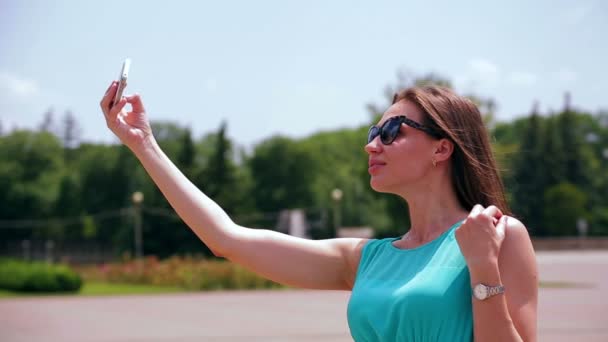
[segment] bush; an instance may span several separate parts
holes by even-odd
[[[106,264],[100,266],[81,268],[79,271],[86,280],[116,283],[123,283],[144,284],[166,286],[176,286],[191,290],[212,290],[276,288],[283,286],[257,275],[232,262],[216,260],[198,259],[190,257],[181,257],[175,256],[160,262],[156,257],[148,257],[141,261],[141,270],[136,260],[127,261],[122,263]]]
[[[81,277],[71,269],[64,265],[55,265],[39,262],[26,262],[8,259],[0,259],[0,289],[3,289],[20,292],[34,292],[38,293],[45,292],[55,292],[59,293],[79,291],[83,282]]]

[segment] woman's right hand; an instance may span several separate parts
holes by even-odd
[[[119,102],[111,106],[118,87],[118,82],[113,81],[107,90],[100,103],[101,108],[104,114],[108,128],[128,147],[133,151],[141,148],[153,140],[152,130],[146,115],[144,107],[140,97],[138,94],[123,97]],[[125,106],[128,102],[131,106],[131,111],[126,111]]]

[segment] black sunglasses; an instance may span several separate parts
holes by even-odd
[[[404,123],[411,127],[422,131],[430,135],[435,138],[439,139],[443,136],[439,132],[427,126],[421,124],[410,119],[405,116],[396,116],[389,119],[380,127],[375,125],[371,126],[368,132],[368,144],[372,141],[379,135],[382,143],[385,145],[391,144],[399,134],[401,125]]]

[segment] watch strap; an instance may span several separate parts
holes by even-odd
[[[504,293],[504,285],[500,285],[496,286],[487,286],[488,292],[488,297],[490,297],[499,294]]]

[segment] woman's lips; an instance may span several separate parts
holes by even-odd
[[[370,163],[370,165],[368,169],[368,173],[371,175],[374,175],[378,173],[381,169],[381,168],[385,166],[385,165],[386,164],[373,162],[374,163]]]

